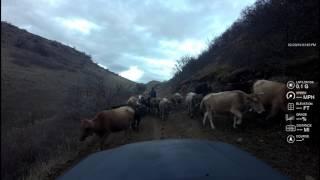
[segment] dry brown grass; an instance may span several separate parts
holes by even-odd
[[[1,141],[2,173],[2,179],[16,179],[22,176],[43,176],[50,168],[53,164],[71,155],[77,151],[79,146],[78,140],[79,126],[78,120],[65,117],[54,117],[47,119],[43,119],[27,126],[20,128],[13,128],[8,131],[2,131]]]
[[[1,158],[1,176],[3,180],[20,179],[44,179],[49,178],[48,173],[53,172],[56,165],[71,158],[85,147],[85,143],[81,146],[78,142],[79,134],[79,119],[92,117],[97,112],[117,104],[123,104],[128,97],[137,92],[136,83],[130,81],[101,68],[92,62],[89,56],[63,45],[31,34],[6,24],[2,22],[1,31],[2,38],[1,43]]]
[[[67,159],[72,158],[72,154],[76,154],[81,148],[78,142],[79,133],[80,131],[79,124],[79,120],[84,117],[91,117],[96,111],[96,109],[105,109],[94,104],[90,100],[86,106],[83,102],[79,102],[78,106],[70,107],[68,113],[64,113],[63,115],[44,119],[34,119],[33,123],[26,124],[22,127],[15,127],[8,130],[2,128],[1,142],[2,172],[2,179],[16,179],[21,176],[21,175],[27,179],[44,179],[34,177],[42,177],[51,172],[51,167],[60,162]],[[91,105],[91,109],[87,107]]]
[[[98,102],[98,99],[89,101],[86,105],[82,102],[78,102],[78,106],[70,107],[68,113],[60,114],[62,115],[44,119],[34,119],[33,123],[26,124],[22,127],[15,127],[8,130],[2,128],[1,143],[1,155],[2,159],[1,163],[2,167],[2,179],[16,179],[20,178],[25,179],[41,179],[48,178],[53,169],[57,164],[62,163],[69,159],[72,159],[74,155],[78,153],[84,146],[83,144],[79,144],[78,140],[80,131],[79,122],[80,118],[89,117],[96,113],[97,109],[106,109],[98,106],[90,102]],[[116,99],[115,97],[108,99]]]

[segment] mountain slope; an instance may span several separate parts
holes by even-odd
[[[13,119],[18,110],[20,116],[28,116],[30,113],[34,118],[41,117],[49,117],[61,112],[67,106],[71,103],[69,99],[75,98],[87,98],[93,96],[98,96],[104,98],[106,102],[97,102],[106,107],[112,103],[107,101],[107,97],[113,93],[118,89],[125,91],[129,88],[134,88],[135,83],[114,74],[100,67],[93,63],[89,56],[74,49],[63,45],[57,42],[48,40],[16,28],[6,23],[2,23],[2,36],[3,38],[1,43],[2,53],[1,63],[2,67],[2,104],[3,102],[2,111],[4,116],[9,117]],[[9,118],[4,118],[3,124],[7,125]],[[121,91],[116,92],[121,94]]]
[[[46,161],[56,154],[60,146],[62,146],[59,151],[63,153],[66,147],[74,145],[76,148],[79,129],[79,119],[93,116],[96,112],[107,108],[116,104],[122,104],[130,95],[137,93],[136,83],[121,77],[109,71],[102,68],[93,62],[89,56],[72,48],[27,32],[2,21],[1,26],[1,128],[2,135],[1,138],[2,173],[2,178],[15,179],[28,171],[31,164]]]
[[[177,64],[181,65],[173,78],[167,83],[162,85],[162,91],[168,94],[178,91],[185,95],[187,93],[196,89],[201,85],[207,85],[211,92],[218,92],[230,90],[242,90],[248,93],[252,93],[252,84],[258,79],[267,79],[282,82],[300,80],[315,81],[315,86],[309,89],[310,93],[319,96],[319,90],[318,81],[320,65],[319,60],[319,6],[318,1],[312,0],[257,0],[255,4],[245,9],[242,13],[241,17],[220,36],[213,40],[206,51],[202,52],[197,58],[189,57],[180,59]],[[308,113],[308,117],[311,121],[313,129],[310,136],[310,144],[318,147],[319,137],[316,132],[320,130],[319,115],[319,101],[315,101],[313,107]],[[274,120],[280,122],[283,116],[280,116]]]
[[[232,87],[226,87],[228,83],[238,84],[261,78],[276,79],[283,81],[287,79],[314,79],[319,76],[319,63],[317,63],[319,57],[318,44],[319,40],[318,31],[319,8],[318,1],[310,0],[303,1],[299,0],[290,1],[284,0],[258,0],[254,5],[245,9],[242,13],[241,17],[220,36],[212,40],[207,50],[200,54],[198,58],[184,58],[178,61],[187,61],[187,63],[182,63],[181,71],[177,71],[175,75],[170,81],[170,85],[172,85],[174,90],[180,89],[183,85],[190,86],[190,91],[194,87],[196,83],[205,81],[211,84],[217,85],[217,82],[223,88],[227,89]],[[293,46],[292,43],[309,43],[308,46]],[[247,84],[246,87],[233,87],[238,88],[248,89]]]

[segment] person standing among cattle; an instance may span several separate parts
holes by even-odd
[[[156,91],[155,91],[154,87],[152,87],[150,92],[149,93],[149,97],[151,98],[155,98],[157,95]]]

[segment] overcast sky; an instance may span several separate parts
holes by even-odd
[[[94,62],[131,80],[144,83],[153,80],[169,80],[173,75],[173,68],[176,60],[185,55],[197,56],[207,47],[208,41],[219,35],[235,21],[240,15],[241,10],[247,6],[253,4],[255,0],[85,0],[1,0],[1,21],[5,21],[43,37],[58,41],[91,55]]]

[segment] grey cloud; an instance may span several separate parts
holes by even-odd
[[[142,0],[121,0],[115,1],[93,0],[89,1],[85,0],[72,1],[58,0],[56,4],[49,4],[44,1],[34,0],[4,0],[1,4],[1,19],[9,22],[20,27],[31,26],[30,32],[43,36],[47,38],[56,40],[68,45],[74,46],[78,49],[92,56],[96,62],[106,66],[112,71],[119,73],[135,65],[144,71],[144,75],[139,81],[146,82],[150,80],[163,80],[170,76],[168,74],[164,76],[150,67],[144,63],[144,58],[165,59],[172,59],[165,49],[160,46],[159,42],[164,40],[181,42],[187,39],[193,39],[206,40],[211,39],[220,33],[238,17],[240,11],[245,5],[253,3],[253,0],[240,1],[228,0],[224,1],[218,0],[188,0],[182,1]],[[57,18],[82,18],[95,24],[100,28],[92,30],[90,34],[86,35],[68,30],[63,26],[61,21],[57,21]]]
[[[127,66],[120,64],[114,63],[109,65],[110,68],[109,69],[113,71],[118,72],[124,71],[128,69]]]

